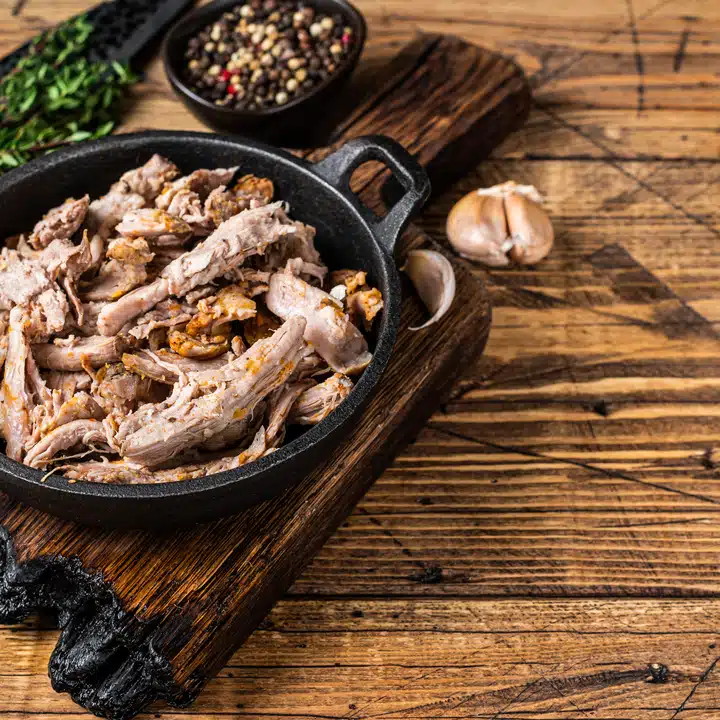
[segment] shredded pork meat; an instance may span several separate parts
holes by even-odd
[[[346,374],[358,373],[368,365],[372,357],[368,349],[367,341],[333,297],[290,273],[283,272],[274,274],[271,278],[265,299],[268,309],[276,315],[284,319],[301,314],[307,321],[305,340],[313,346],[318,354],[336,371]]]
[[[77,200],[69,198],[61,205],[49,211],[42,220],[37,223],[29,239],[30,243],[34,249],[38,250],[46,247],[55,240],[61,240],[70,239],[82,224],[88,211],[89,203],[89,196],[85,196]]]
[[[8,457],[37,469],[61,471],[72,481],[115,483],[177,482],[238,468],[280,448],[289,425],[316,425],[337,408],[353,389],[348,374],[359,373],[373,357],[356,321],[367,328],[382,307],[382,298],[359,269],[330,273],[315,245],[315,228],[291,219],[287,205],[274,200],[273,182],[247,173],[235,181],[237,168],[198,169],[184,176],[170,160],[154,154],[145,164],[124,173],[99,199],[71,198],[46,213],[28,234],[15,236],[0,252],[0,370],[3,374],[0,418]]]

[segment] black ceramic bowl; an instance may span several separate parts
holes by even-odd
[[[297,143],[300,136],[311,129],[317,120],[326,114],[328,101],[340,90],[355,68],[361,55],[366,36],[366,25],[362,14],[346,0],[306,0],[307,4],[321,12],[331,14],[339,13],[344,17],[347,25],[352,27],[355,39],[353,47],[341,66],[323,82],[308,92],[281,106],[253,111],[241,111],[218,106],[201,97],[188,86],[183,78],[184,56],[189,39],[218,18],[230,8],[242,3],[242,0],[216,0],[211,4],[200,7],[178,22],[167,34],[163,48],[164,69],[173,88],[193,114],[210,127],[218,131],[255,136],[289,146]]]
[[[0,238],[27,230],[47,209],[62,202],[68,196],[99,195],[126,170],[138,166],[156,152],[171,158],[185,173],[201,167],[241,165],[241,171],[271,178],[279,197],[289,203],[293,217],[317,227],[317,247],[330,267],[366,269],[370,282],[381,290],[385,301],[374,343],[372,360],[343,404],[326,419],[267,457],[238,469],[184,482],[144,485],[106,485],[81,482],[71,483],[58,475],[43,480],[44,474],[0,455],[0,489],[28,504],[57,515],[85,523],[129,527],[157,527],[164,524],[189,523],[227,515],[279,493],[326,459],[334,444],[343,437],[374,392],[391,353],[399,320],[401,295],[399,280],[392,255],[394,244],[414,212],[425,202],[430,190],[427,174],[401,146],[385,137],[373,136],[352,140],[321,162],[314,165],[284,152],[255,143],[210,134],[162,131],[122,135],[66,148],[10,172],[0,178]],[[381,220],[361,204],[347,185],[354,169],[370,159],[386,163],[405,190],[402,197]]]

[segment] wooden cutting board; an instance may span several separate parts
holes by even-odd
[[[401,329],[394,354],[376,396],[355,429],[321,467],[284,495],[235,517],[202,526],[158,534],[85,528],[25,507],[0,494],[0,622],[13,622],[38,609],[56,610],[62,633],[48,665],[53,687],[95,713],[112,718],[129,718],[154,699],[163,698],[173,704],[189,703],[257,625],[402,446],[411,441],[471,359],[484,347],[491,323],[487,292],[458,260],[452,257],[457,278],[457,297],[447,317],[427,331],[412,333],[406,330],[426,315],[410,286],[405,287]],[[422,36],[401,52],[380,77],[377,85],[336,128],[331,146],[367,133],[385,133],[406,145],[427,168],[437,193],[465,173],[528,117],[530,93],[521,71],[509,60],[449,36]],[[352,184],[370,206],[381,211],[386,178],[381,168],[370,164],[357,171]],[[415,225],[398,248],[399,265],[410,247],[434,245]],[[303,154],[314,160],[329,152],[327,148]]]

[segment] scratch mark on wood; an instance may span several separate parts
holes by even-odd
[[[608,147],[591,135],[561,117],[546,106],[534,103],[535,107],[546,114],[564,127],[571,130],[601,150],[607,155],[603,160],[609,165],[634,182],[640,187],[646,190],[662,200],[685,217],[704,228],[714,236],[720,239],[720,231],[711,223],[700,216],[692,213],[645,181],[624,168],[619,159]]]
[[[674,56],[673,63],[673,71],[677,73],[681,70],[685,57],[688,43],[690,35],[690,31],[686,29],[681,34],[677,50]]]
[[[367,517],[370,522],[376,527],[397,547],[401,550],[402,554],[412,559],[412,554],[410,550],[403,545],[386,527],[363,507],[358,507],[357,511],[361,514]],[[420,568],[422,572],[427,572],[428,568],[422,563],[414,560],[414,564]]]
[[[642,527],[652,527],[701,523],[711,522],[711,518],[690,518],[686,519],[659,521],[653,521],[633,523],[625,523],[602,525],[596,526],[600,529],[620,529]]]
[[[535,90],[557,78],[562,75],[590,54],[590,51],[582,51],[573,55],[568,61],[554,70],[542,75],[547,65],[547,61],[553,57],[553,52],[543,59],[543,69],[530,79],[531,86]],[[675,0],[662,0],[640,16],[640,20],[644,19],[650,16],[666,5]],[[626,30],[625,25],[612,31],[600,39],[598,43],[603,44],[609,42],[612,38]]]
[[[720,657],[716,657],[707,669],[703,672],[698,681],[692,688],[689,693],[675,711],[669,720],[674,720],[686,707],[688,703],[693,697],[700,686],[700,685],[704,683],[712,672],[720,659]]]
[[[644,110],[645,102],[645,79],[644,60],[640,48],[639,34],[632,0],[626,0],[626,4],[629,18],[632,41],[634,49],[635,65],[638,78],[637,91],[637,111],[639,115]]]
[[[641,479],[627,473],[608,469],[599,466],[573,459],[556,457],[539,452],[515,446],[501,444],[477,438],[442,427],[430,421],[427,428],[475,444],[509,453],[513,453],[547,461],[579,467],[587,471],[601,474],[607,477],[619,479],[708,503],[720,506],[720,499],[671,487],[667,485]]]
[[[17,0],[11,10],[11,16],[15,16],[19,15],[22,11],[28,0]]]

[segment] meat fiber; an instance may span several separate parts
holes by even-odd
[[[58,427],[67,424],[76,420],[91,419],[102,420],[105,416],[105,412],[92,395],[86,392],[77,392],[62,403],[57,411],[51,414],[39,428],[37,434],[41,437]]]
[[[302,425],[315,425],[322,421],[342,403],[352,391],[353,383],[347,376],[337,373],[324,381],[305,390],[296,400],[289,414],[289,422]]]
[[[80,444],[87,447],[93,444],[99,444],[107,447],[107,440],[103,423],[97,420],[85,419],[70,422],[57,428],[48,434],[29,451],[25,458],[25,464],[37,468],[42,468],[52,461],[56,454]]]
[[[118,182],[112,187],[121,187],[132,193],[140,195],[148,202],[154,201],[165,185],[176,178],[181,173],[175,164],[158,154],[154,154],[144,165],[123,174]]]
[[[98,318],[98,329],[103,335],[110,336],[119,332],[123,326],[141,314],[150,310],[156,305],[168,297],[169,291],[167,281],[161,279],[147,285],[141,286],[123,296],[120,300],[107,304],[102,310]]]
[[[38,222],[29,238],[29,242],[34,249],[38,250],[46,247],[55,240],[61,240],[70,239],[81,226],[87,214],[89,205],[89,195],[85,196],[79,199],[69,198],[61,205],[52,209]]]
[[[231,352],[210,360],[197,360],[189,358],[185,358],[167,350],[159,350],[155,352],[140,350],[133,353],[125,353],[122,357],[123,365],[129,370],[143,377],[147,377],[159,382],[173,385],[181,379],[191,373],[211,371],[220,369],[236,358]]]
[[[157,393],[155,384],[150,378],[142,377],[126,369],[122,363],[108,363],[98,370],[92,386],[92,391],[98,403],[107,414],[113,414],[116,418],[125,417],[138,408],[142,403],[160,401],[165,393]]]
[[[0,311],[0,370],[3,368],[7,354],[8,344],[9,311]]]
[[[80,243],[76,245],[69,240],[59,238],[52,241],[38,256],[39,261],[56,281],[60,281],[74,309],[78,326],[82,326],[84,322],[84,308],[78,294],[77,285],[80,278],[92,266],[93,260],[90,244],[86,231]]]
[[[240,264],[249,256],[264,252],[267,247],[285,237],[294,235],[301,224],[291,221],[287,216],[281,202],[241,213],[224,222],[206,239],[172,263],[163,271],[162,278],[167,280],[169,292],[175,295],[182,296],[198,285],[205,284],[222,275]]]
[[[152,239],[168,235],[178,236],[183,235],[189,236],[191,229],[187,222],[182,219],[162,210],[154,208],[143,208],[126,213],[120,223],[116,226],[115,231],[124,237]]]
[[[165,462],[181,451],[199,445],[234,423],[240,422],[250,415],[259,402],[288,379],[294,370],[302,351],[305,322],[302,318],[291,318],[272,337],[257,343],[242,356],[214,374],[206,375],[204,384],[192,379],[185,392],[179,391],[170,405],[161,406],[154,412],[141,409],[142,415],[140,425],[132,415],[120,427],[116,436],[123,457],[150,467],[155,467]]]
[[[103,264],[97,276],[82,289],[82,297],[84,301],[112,301],[120,298],[147,281],[147,272],[144,264],[136,264],[110,259]]]
[[[169,264],[156,281],[137,290],[105,308],[99,319],[98,326],[102,334],[112,335],[119,331],[125,323],[139,314],[148,310],[171,294],[180,297],[199,285],[207,284],[242,263],[247,257],[262,252],[271,244],[298,231],[299,224],[289,220],[280,202],[253,210],[245,211],[223,223],[210,236]]]
[[[321,281],[327,272],[327,268],[324,264],[321,257],[314,244],[314,240],[316,232],[313,227],[300,223],[296,223],[296,232],[290,237],[286,238],[283,243],[275,245],[266,252],[264,256],[253,261],[257,269],[269,272],[278,271],[286,268],[288,261],[298,259],[308,264],[308,268],[312,269],[310,276],[320,277]]]
[[[168,211],[174,199],[181,191],[195,193],[200,200],[204,201],[213,190],[223,185],[227,185],[238,168],[233,168],[202,169],[196,170],[186,176],[179,178],[170,184],[165,186],[162,192],[155,200],[156,207]]]
[[[139,340],[148,338],[153,330],[160,328],[171,328],[181,325],[185,325],[195,317],[198,311],[197,307],[186,303],[182,303],[172,298],[158,303],[153,309],[135,320],[130,322],[123,328],[123,332]]]
[[[287,273],[276,273],[271,277],[268,291],[265,296],[266,305],[271,312],[284,319],[299,315],[306,319],[305,340],[313,346],[318,354],[337,372],[348,374],[357,373],[366,367],[372,359],[366,340],[344,312],[338,302],[327,293],[310,285],[299,278]]]
[[[152,484],[184,481],[235,469],[262,457],[267,451],[264,428],[260,427],[249,446],[243,450],[211,459],[170,469],[152,470],[138,463],[123,460],[107,462],[95,461],[63,465],[57,470],[63,470],[66,476],[73,480],[112,484]]]
[[[266,437],[266,443],[268,447],[276,448],[282,444],[285,434],[285,426],[290,414],[291,410],[298,399],[313,383],[307,380],[287,384],[273,392],[268,401]]]
[[[30,355],[30,347],[24,332],[26,321],[22,308],[15,307],[10,312],[9,323],[8,346],[3,383],[3,432],[6,442],[6,454],[13,460],[22,461],[25,443],[31,438],[30,414],[33,404],[26,383],[26,368],[27,360]]]
[[[48,371],[45,375],[45,381],[48,388],[52,390],[59,390],[64,400],[70,399],[77,392],[89,390],[91,386],[92,378],[85,370],[81,371]]]
[[[0,259],[0,310],[9,310],[16,306],[23,306],[27,322],[26,331],[28,337],[36,339],[45,339],[53,334],[62,332],[65,328],[69,310],[69,305],[66,297],[51,275],[38,259],[23,258],[14,250],[3,249]]]
[[[56,339],[54,343],[36,345],[32,347],[33,354],[40,367],[47,368],[52,370],[79,371],[89,367],[97,368],[109,362],[117,362],[121,357],[123,352],[130,346],[126,338],[118,336],[113,337],[93,336],[84,338]]]
[[[107,194],[98,199],[91,202],[88,209],[87,224],[91,235],[96,235],[103,240],[111,236],[116,226],[126,213],[144,207],[147,203],[142,195],[129,191],[125,185],[118,187],[114,186]]]

